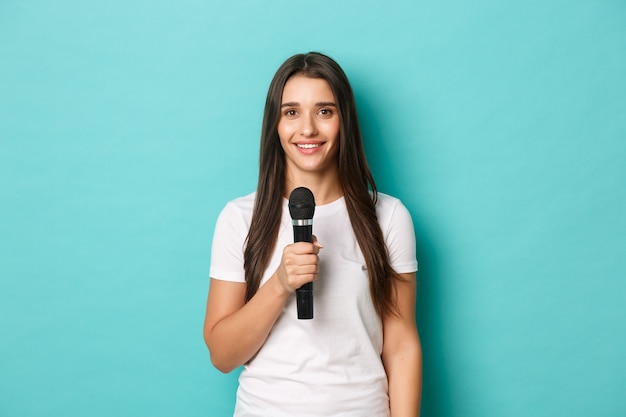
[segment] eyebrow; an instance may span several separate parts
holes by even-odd
[[[314,105],[317,107],[337,107],[337,105],[333,102],[319,102]],[[286,107],[296,107],[300,106],[300,103],[296,102],[289,102],[281,104],[281,108]]]

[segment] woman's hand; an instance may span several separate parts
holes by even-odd
[[[299,242],[287,245],[283,251],[281,262],[276,272],[276,275],[281,285],[286,292],[292,293],[306,283],[314,281],[317,279],[319,269],[318,267],[319,259],[318,254],[322,246],[314,235],[312,243],[304,242]]]
[[[306,283],[316,279],[318,271],[318,254],[321,247],[314,235],[313,243],[301,242],[291,244],[284,248],[281,264],[273,275],[246,304],[245,302],[246,284],[211,279],[204,329],[204,338],[211,355],[211,360],[217,369],[226,373],[245,363],[256,354],[265,341],[274,323],[283,310],[285,304],[292,293]]]

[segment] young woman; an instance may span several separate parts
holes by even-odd
[[[365,158],[352,90],[345,74],[335,61],[318,52],[291,56],[278,70],[269,87],[262,128],[259,180],[256,192],[229,202],[218,217],[212,248],[211,279],[203,334],[215,367],[226,373],[244,364],[239,380],[235,416],[292,417],[352,416],[357,417],[418,417],[421,395],[421,348],[415,321],[415,241],[411,217],[400,201],[377,191]],[[316,237],[312,242],[293,243],[293,232],[287,199],[293,189],[302,185],[313,192],[316,204],[313,227]],[[298,321],[294,290],[313,280],[314,284],[314,319]]]

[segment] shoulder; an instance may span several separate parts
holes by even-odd
[[[237,215],[245,217],[251,216],[253,211],[256,196],[256,192],[252,192],[252,193],[236,198],[232,200],[228,201],[222,210],[220,216],[229,215]]]
[[[252,193],[236,198],[228,202],[225,206],[233,210],[248,211],[252,211],[254,207],[254,204],[256,196],[256,192],[252,192]]]
[[[251,221],[254,205],[256,193],[254,192],[247,195],[236,198],[226,203],[219,215],[217,221],[216,228],[234,228],[238,229],[241,228],[247,230]]]
[[[400,199],[397,198],[388,194],[383,193],[381,192],[377,192],[377,207],[391,207],[397,204],[401,204]]]
[[[376,209],[379,222],[383,230],[387,229],[393,223],[412,223],[411,215],[406,207],[399,198],[383,193],[378,192],[377,195]]]
[[[377,195],[376,209],[379,216],[382,214],[392,214],[398,209],[402,210],[406,210],[406,208],[403,204],[400,199],[390,195],[384,193],[378,192]]]
[[[217,279],[238,282],[245,282],[243,267],[244,262],[243,255],[253,209],[254,205],[255,194],[253,193],[242,197],[237,198],[226,203],[217,220],[214,231],[212,244],[211,259],[210,276]]]
[[[377,204],[377,214],[379,223],[381,227],[388,250],[392,267],[399,273],[406,273],[417,271],[416,247],[414,227],[411,215],[400,199],[379,192]]]

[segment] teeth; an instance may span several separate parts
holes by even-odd
[[[316,148],[320,146],[319,144],[297,144],[297,145],[299,148],[308,149]]]

